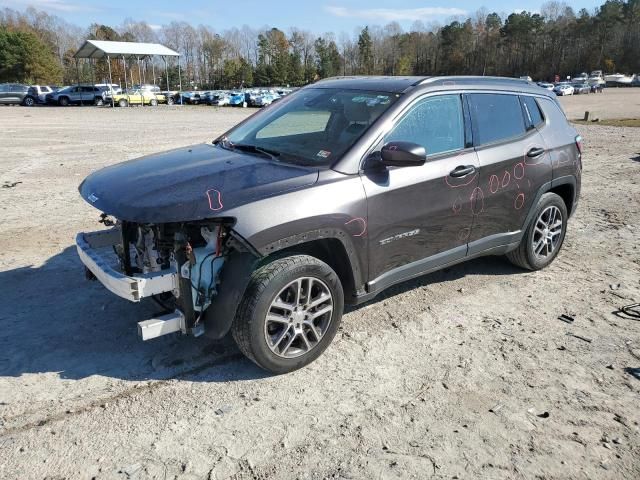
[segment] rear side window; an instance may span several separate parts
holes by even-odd
[[[524,96],[520,99],[522,99],[526,114],[528,116],[528,120],[532,126],[539,126],[544,120],[541,113],[540,109],[534,97]]]
[[[474,128],[474,136],[476,145],[482,145],[504,140],[521,135],[525,133],[525,127],[522,108],[517,95],[501,94],[469,94],[469,100]]]
[[[464,121],[460,95],[440,95],[426,98],[415,105],[401,118],[391,132],[385,137],[384,142],[397,141],[403,141],[415,143],[424,147],[428,155],[433,155],[458,150],[464,148]]]

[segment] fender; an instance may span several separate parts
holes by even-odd
[[[572,175],[568,175],[555,178],[549,182],[544,183],[539,189],[537,193],[531,208],[523,224],[521,231],[524,231],[531,220],[535,213],[535,207],[542,196],[544,194],[561,185],[570,185],[572,192],[572,208],[568,215],[572,216],[576,209],[577,201],[576,195],[577,189],[577,184],[576,177]]]
[[[341,242],[347,254],[354,283],[357,288],[364,283],[364,274],[357,258],[355,248],[348,233],[340,229],[334,228],[324,228],[304,232],[288,236],[257,248],[242,239],[237,233],[233,231],[233,239],[244,247],[242,251],[234,250],[226,260],[220,274],[220,282],[218,288],[218,293],[212,300],[211,304],[204,313],[205,335],[213,339],[219,339],[225,336],[230,329],[238,307],[244,295],[250,281],[252,273],[258,268],[270,257],[285,249],[310,243],[316,240],[327,239],[336,239]]]

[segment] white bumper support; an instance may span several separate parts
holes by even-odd
[[[82,262],[108,290],[121,297],[134,302],[139,302],[141,298],[147,297],[165,292],[177,292],[178,286],[178,274],[175,268],[166,269],[159,272],[129,276],[123,274],[114,269],[107,260],[100,255],[97,249],[121,244],[121,231],[117,227],[112,229],[87,233],[79,233],[76,238],[77,251]]]

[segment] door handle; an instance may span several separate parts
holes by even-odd
[[[527,156],[531,158],[534,158],[539,156],[543,154],[544,153],[544,149],[543,148],[535,147],[533,148],[532,148],[527,152]]]
[[[458,166],[448,174],[452,177],[458,178],[466,176],[475,172],[476,170],[475,166],[471,165],[466,165],[468,166]]]

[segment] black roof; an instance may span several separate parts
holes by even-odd
[[[335,88],[361,90],[368,90],[393,93],[403,93],[419,86],[430,87],[440,87],[453,88],[461,86],[477,89],[487,88],[501,90],[509,90],[551,96],[547,90],[539,87],[536,83],[523,79],[504,77],[476,76],[346,76],[328,78],[315,83],[311,87],[318,88]]]

